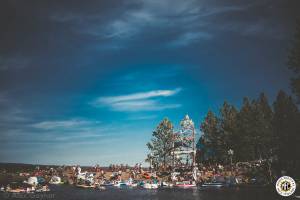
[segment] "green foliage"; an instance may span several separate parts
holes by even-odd
[[[219,131],[219,126],[218,128],[219,122],[217,118],[212,111],[209,111],[205,119],[202,123],[201,126],[201,130],[205,133],[203,137],[204,148],[206,148],[202,150],[207,150],[211,149],[214,151],[210,153],[213,160],[218,160],[221,152],[220,151],[220,143],[219,145],[221,138],[218,136],[220,136]]]
[[[272,124],[273,112],[264,93],[262,93],[258,99],[250,101],[248,98],[244,98],[243,105],[238,115],[237,125],[239,134],[237,136],[238,138],[237,143],[239,143],[238,148],[239,150],[237,155],[236,155],[238,159],[243,161],[248,160],[264,159],[270,156],[270,149],[272,146]]]
[[[268,100],[264,93],[262,93],[257,101],[255,102],[254,107],[254,111],[256,122],[255,127],[256,131],[255,132],[256,134],[254,138],[255,138],[255,143],[256,147],[255,151],[256,153],[255,157],[263,158],[267,158],[271,156],[272,152],[274,136],[274,132],[272,124],[274,114],[270,105],[269,104]]]
[[[234,106],[230,105],[226,102],[224,102],[223,106],[220,110],[220,117],[218,117],[211,111],[209,111],[205,119],[201,125],[201,130],[204,134],[202,138],[202,142],[204,146],[204,150],[202,152],[206,150],[206,154],[205,156],[209,158],[213,161],[222,162],[226,161],[227,157],[227,153],[229,149],[233,149],[236,145],[237,123],[236,125],[238,111]]]
[[[278,158],[281,169],[284,169],[294,175],[299,175],[300,160],[298,154],[300,151],[300,117],[299,111],[297,107],[293,101],[292,98],[282,91],[280,91],[274,103],[274,111],[275,111],[273,123],[274,124],[275,142],[275,153]]]
[[[236,125],[238,111],[237,110],[234,106],[230,105],[225,101],[222,108],[220,110],[220,120],[219,118],[220,126],[220,134],[221,142],[220,140],[221,145],[222,153],[223,160],[225,160],[229,157],[227,157],[228,151],[230,149],[235,150],[237,146],[236,136],[237,134],[237,123]]]
[[[148,156],[147,160],[151,160],[149,159],[152,158],[153,163],[156,167],[157,166],[161,164],[164,168],[168,165],[171,164],[171,151],[173,147],[173,126],[171,122],[166,117],[164,120],[160,122],[155,131],[153,131],[151,142],[147,143],[147,147],[152,152]]]
[[[300,165],[300,159],[295,154],[300,151],[300,116],[299,111],[296,105],[293,101],[291,97],[280,91],[274,104],[272,109],[265,94],[261,94],[258,99],[251,100],[245,97],[242,105],[239,110],[225,101],[217,115],[210,110],[201,125],[201,130],[203,134],[199,141],[202,145],[198,155],[203,157],[208,161],[214,162],[229,163],[229,158],[228,149],[234,150],[233,161],[248,161],[262,159],[267,160],[277,158],[280,167],[294,174],[299,173],[294,169],[299,169]],[[200,158],[197,158],[198,161],[204,161]]]
[[[235,149],[236,155],[237,160],[242,161],[256,159],[254,158],[253,143],[252,137],[254,130],[253,132],[254,127],[253,120],[253,105],[248,98],[244,98],[243,100],[243,104],[239,113],[238,112],[237,125],[238,132],[237,137],[237,148]]]

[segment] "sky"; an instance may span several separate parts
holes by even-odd
[[[146,145],[158,123],[165,117],[169,118],[177,131],[181,119],[187,114],[193,119],[199,136],[199,126],[209,109],[216,112],[225,100],[239,107],[244,96],[255,98],[262,92],[266,93],[271,103],[280,89],[290,92],[289,80],[291,73],[287,67],[287,56],[296,26],[296,21],[300,16],[300,0],[246,0],[242,1],[224,0],[134,0],[62,1],[55,0],[35,1],[31,0],[25,1],[5,0],[0,3],[0,162],[43,164],[53,164],[108,165],[112,163],[124,163],[133,164],[144,161],[148,151]]]

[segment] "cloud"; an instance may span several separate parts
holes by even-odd
[[[134,0],[129,3],[127,2],[122,4],[117,11],[118,15],[110,14],[116,12],[114,6],[111,7],[111,12],[95,12],[91,14],[89,12],[77,13],[73,11],[66,11],[63,13],[56,13],[50,16],[50,19],[60,23],[67,23],[71,25],[73,30],[82,35],[87,35],[101,41],[101,44],[97,44],[97,49],[120,49],[131,44],[130,41],[138,40],[146,35],[158,39],[163,34],[172,35],[168,39],[161,42],[161,44],[165,44],[177,47],[191,45],[196,41],[209,39],[213,37],[211,27],[217,27],[224,23],[216,23],[215,17],[229,13],[240,12],[248,8],[253,4],[238,4],[229,5],[216,2],[192,0],[187,1],[177,0]]]
[[[4,94],[0,94],[0,111],[1,109],[0,118],[0,128],[7,127],[16,127],[16,126],[24,123],[30,121],[30,120],[26,115],[23,108],[18,104],[16,103],[16,99]]]
[[[140,116],[132,116],[128,117],[127,121],[128,120],[132,121],[143,120],[148,120],[157,118],[157,115],[144,115]]]
[[[174,0],[133,0],[129,2],[120,1],[118,4],[114,1],[107,3],[99,2],[88,5],[80,5],[81,10],[69,8],[69,5],[49,14],[49,20],[55,24],[60,26],[67,27],[73,34],[77,42],[84,38],[86,49],[91,50],[102,51],[106,52],[113,51],[123,51],[123,49],[150,48],[154,45],[172,49],[201,45],[201,42],[214,42],[215,39],[230,37],[234,34],[240,35],[242,37],[250,37],[280,39],[289,34],[286,23],[280,21],[286,17],[281,7],[288,11],[287,3],[282,3],[278,0],[272,2],[272,8],[269,0],[257,1],[259,0],[238,2],[230,0],[225,2],[213,0],[209,1],[189,0],[190,1]]]
[[[22,56],[18,55],[11,56],[5,57],[4,57],[0,55],[0,71],[5,71],[11,69],[21,69],[27,67],[30,63],[30,59],[27,57]]]
[[[144,111],[152,111],[168,109],[181,107],[181,105],[179,104],[172,104],[160,105],[157,101],[151,100],[138,100],[134,101],[124,101],[113,103],[111,105],[112,109],[116,111],[139,111],[143,110]]]
[[[116,111],[142,111],[161,110],[173,108],[177,108],[181,106],[180,104],[160,104],[156,98],[161,97],[167,97],[172,96],[180,92],[182,88],[177,88],[173,90],[154,90],[146,92],[135,93],[126,95],[115,96],[101,97],[97,99],[97,100],[93,102],[93,105],[98,106],[107,106]]]
[[[100,122],[96,121],[89,121],[74,119],[70,119],[72,120],[68,120],[46,121],[40,122],[30,125],[35,128],[47,130],[56,129],[60,129],[73,128],[85,126],[94,124],[98,124]]]
[[[69,119],[64,120],[54,120],[42,121],[35,123],[19,125],[15,128],[8,129],[3,133],[1,138],[1,142],[16,143],[65,143],[88,142],[96,140],[101,141],[107,138],[111,138],[115,137],[118,132],[116,128],[108,124],[103,124],[97,121],[91,120]]]
[[[199,19],[201,16],[199,12],[200,8],[198,2],[194,0],[189,1],[173,0],[156,1],[148,0],[137,0],[132,4],[138,4],[134,9],[130,9],[126,10],[117,17],[116,18],[112,18],[105,24],[101,27],[92,25],[88,29],[82,30],[95,36],[103,36],[108,39],[112,39],[120,41],[136,39],[148,32],[151,32],[155,29],[159,29],[169,31],[180,29],[183,35],[195,30],[202,24]],[[203,30],[198,30],[198,32],[202,32],[203,35],[207,33]]]
[[[161,97],[161,96],[165,97],[174,95],[181,91],[181,88],[177,88],[173,90],[155,90],[147,92],[135,93],[127,95],[116,96],[108,97],[103,97],[99,98],[99,102],[102,103],[108,103],[108,104],[121,102],[128,101],[132,101],[136,100],[147,99],[155,97]]]
[[[168,44],[172,47],[187,46],[193,43],[197,42],[201,40],[207,40],[212,39],[213,35],[205,32],[188,32],[181,35],[173,41]]]
[[[83,134],[74,135],[66,136],[60,136],[55,138],[56,141],[64,141],[77,140],[77,139],[82,141],[82,140],[86,139],[90,139],[92,138],[96,139],[98,138],[102,138],[108,135],[103,134],[87,133]]]

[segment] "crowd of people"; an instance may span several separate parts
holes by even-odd
[[[260,185],[271,183],[275,178],[269,170],[267,163],[262,161],[254,161],[252,162],[243,162],[237,163],[233,165],[222,165],[217,163],[215,164],[210,164],[202,165],[198,166],[199,172],[199,182],[204,182],[212,179],[216,177],[233,178],[234,178],[236,183],[243,184],[243,183],[248,184],[262,184]]]

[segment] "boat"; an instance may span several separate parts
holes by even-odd
[[[184,188],[192,188],[197,187],[196,183],[195,182],[187,181],[181,181],[183,182],[178,182],[174,185],[177,187]]]
[[[5,192],[14,193],[26,193],[27,191],[27,190],[22,188],[19,188],[15,189],[9,189]]]
[[[143,184],[142,187],[146,189],[157,189],[158,187],[158,183],[155,183],[147,182]]]
[[[78,173],[77,176],[77,180],[85,180],[87,175],[87,172],[82,172],[84,173]]]
[[[101,190],[106,190],[106,187],[99,185],[95,188]]]
[[[131,183],[127,183],[127,186],[132,187],[137,187],[138,185],[138,183],[137,182],[133,182]]]
[[[81,184],[77,184],[76,187],[83,188],[95,188],[95,185],[87,185]]]
[[[131,178],[130,178],[126,181],[126,185],[130,187],[137,187],[138,186],[138,182],[134,180]]]
[[[11,193],[31,193],[35,192],[35,186],[30,185],[26,183],[18,182],[12,182],[8,185],[7,186],[5,191]]]
[[[219,188],[224,187],[229,185],[229,183],[226,183],[226,181],[224,177],[222,176],[215,176],[217,177],[213,177],[213,179],[209,182],[204,182],[201,186],[201,187],[208,188]]]
[[[158,184],[150,183],[145,183],[143,186],[143,188],[148,189],[157,189],[158,188]]]
[[[57,184],[55,185],[59,184],[63,184],[63,182],[62,182],[60,177],[56,176],[53,176],[49,182],[51,184]]]
[[[207,187],[214,188],[218,188],[226,186],[226,184],[219,182],[206,182],[202,184],[201,187]]]
[[[171,183],[165,182],[161,182],[160,186],[163,187],[168,188],[172,188],[174,185]]]
[[[127,186],[127,183],[122,181],[119,181],[115,182],[114,186],[117,187],[122,187]]]
[[[108,182],[100,184],[100,186],[109,187],[110,186],[114,186],[114,184],[110,182]]]
[[[103,180],[105,181],[101,181],[99,185],[102,186],[106,187],[113,186],[114,186],[114,183],[107,180]]]
[[[27,181],[24,181],[24,183],[26,183],[30,185],[36,185],[40,182],[38,182],[38,178],[36,177],[29,177]]]
[[[82,188],[93,188],[97,187],[95,185],[94,174],[92,173],[85,172],[83,173],[79,173],[77,176],[77,185],[75,186]]]
[[[44,192],[48,192],[51,190],[47,187],[49,186],[44,185],[46,186],[39,187],[41,188],[36,188],[35,192],[40,193]]]

